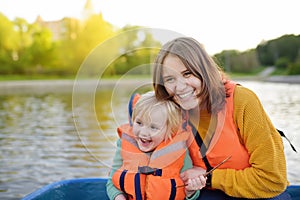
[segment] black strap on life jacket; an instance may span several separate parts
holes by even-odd
[[[188,124],[192,127],[192,131],[197,144],[198,144],[202,158],[202,159],[205,164],[207,171],[209,171],[213,168],[210,164],[206,156],[207,148],[205,144],[204,144],[202,139],[199,133],[198,134],[198,130],[194,127],[192,123],[190,123]],[[209,188],[211,187],[211,181],[212,177],[211,174],[209,174],[205,177],[207,177],[206,183],[206,187]]]
[[[284,131],[282,131],[278,129],[277,128],[278,133],[288,141],[290,145],[294,152],[295,150],[296,154],[297,152],[295,148],[292,144],[291,142],[286,136],[283,132]]]
[[[158,176],[162,176],[162,169],[154,168],[147,166],[138,166],[138,172],[142,174],[148,175],[152,174],[150,175]]]
[[[203,162],[204,162],[208,172],[210,170],[213,168],[210,164],[206,156],[207,148],[205,144],[204,144],[202,139],[199,133],[198,134],[198,130],[194,127],[192,123],[189,122],[190,127],[191,126],[194,137],[200,149],[200,151],[202,158]]]
[[[170,179],[171,183],[171,191],[170,195],[169,200],[174,200],[176,196],[176,183],[175,179]]]
[[[127,170],[126,170],[122,171],[122,172],[120,176],[119,182],[120,188],[124,193],[126,193],[125,190],[124,184],[125,182],[125,176],[127,172]]]
[[[140,183],[140,173],[136,173],[134,178],[134,182],[135,190],[136,200],[142,200],[141,184]]]
[[[134,184],[135,190],[136,200],[142,200],[142,194],[140,184],[140,173],[136,173],[134,177]],[[120,188],[125,194],[127,194],[125,190],[125,179],[126,173],[129,171],[127,170],[123,170],[120,176],[119,182]]]

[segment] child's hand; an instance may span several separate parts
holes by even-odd
[[[126,197],[122,194],[120,194],[116,196],[114,200],[126,200]]]
[[[203,188],[204,186],[205,188],[206,182],[206,176],[205,178],[202,174],[201,176],[199,176],[195,178],[190,179],[187,181],[187,185],[185,186],[185,190],[186,194],[188,197],[192,195],[196,190],[199,190]]]
[[[206,170],[200,167],[198,167],[194,166],[194,167],[185,171],[180,174],[180,176],[184,183],[187,184],[189,179],[193,179],[197,177],[202,176],[204,173],[205,175]]]

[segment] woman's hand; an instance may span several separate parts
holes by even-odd
[[[114,200],[126,200],[126,197],[122,194],[120,194],[116,196]]]
[[[180,174],[181,179],[182,179],[185,184],[188,184],[189,179],[193,179],[201,176],[206,173],[206,170],[200,167],[198,167],[194,166],[194,167],[185,171]]]

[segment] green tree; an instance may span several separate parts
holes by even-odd
[[[17,33],[14,29],[14,24],[5,16],[1,13],[0,14],[0,74],[5,74],[12,73],[15,71],[12,67],[12,63],[17,59],[16,52],[18,44],[17,43]]]
[[[288,74],[291,75],[300,75],[300,48],[298,51],[298,54],[295,62],[289,64],[288,67]]]
[[[51,31],[47,28],[42,27],[37,24],[34,24],[30,27],[31,31],[32,43],[30,46],[27,50],[27,51],[31,56],[30,62],[30,66],[26,69],[27,73],[43,73],[47,72],[52,65],[54,48]]]
[[[52,69],[53,73],[60,75],[73,74],[77,71],[79,63],[76,62],[76,55],[74,51],[75,47],[77,47],[78,37],[78,36],[80,32],[81,25],[79,20],[72,18],[64,18],[63,21],[63,26],[65,27],[65,31],[61,36],[60,40],[55,42],[56,49],[55,52],[54,57],[55,63],[53,63],[53,67]]]
[[[258,54],[258,58],[261,64],[268,66],[271,65],[275,65],[276,61],[281,58],[286,58],[291,62],[295,62],[296,59],[300,48],[300,35],[297,36],[293,35],[285,35],[275,39],[259,44],[256,49]]]
[[[129,72],[132,74],[150,74],[151,68],[149,64],[153,62],[155,57],[159,50],[158,48],[161,47],[161,43],[153,38],[153,36],[148,30],[138,26],[126,26],[120,30],[124,33],[125,37],[121,37],[119,41],[119,46],[120,56],[113,62],[109,68],[107,73],[112,74],[121,75]]]
[[[78,37],[74,40],[73,50],[72,51],[74,55],[74,59],[72,63],[72,67],[76,69],[76,71],[77,71],[79,67],[91,51],[107,39],[111,37],[115,34],[114,27],[103,19],[102,14],[98,14],[98,15],[95,14],[82,23],[80,30],[78,33]]]
[[[13,21],[14,25],[14,29],[16,30],[18,38],[16,39],[17,43],[17,48],[15,51],[15,57],[13,65],[14,71],[14,73],[20,74],[25,72],[27,67],[31,65],[32,60],[32,56],[28,51],[29,47],[33,44],[32,31],[33,31],[30,24],[24,19],[22,18],[17,18]]]
[[[227,50],[215,55],[215,56],[220,63],[223,67],[226,72],[227,72],[249,73],[254,71],[260,66],[258,60],[256,56],[256,51],[253,49],[247,51],[241,52],[234,50]]]

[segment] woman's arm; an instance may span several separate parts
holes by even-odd
[[[276,196],[284,191],[288,183],[286,171],[286,162],[284,152],[284,148],[281,137],[267,115],[261,103],[256,95],[251,90],[237,85],[234,95],[234,119],[239,130],[241,140],[250,154],[249,164],[252,166],[243,170],[225,169],[218,169],[213,172],[212,177],[212,187],[223,191],[230,196],[252,198],[267,198]]]
[[[121,139],[118,139],[117,143],[117,147],[113,161],[113,162],[109,175],[108,180],[106,186],[106,188],[107,194],[110,200],[114,200],[117,196],[119,198],[122,196],[118,196],[123,194],[125,196],[123,192],[117,189],[112,182],[112,177],[115,171],[121,167],[123,162],[120,152],[121,143]]]

